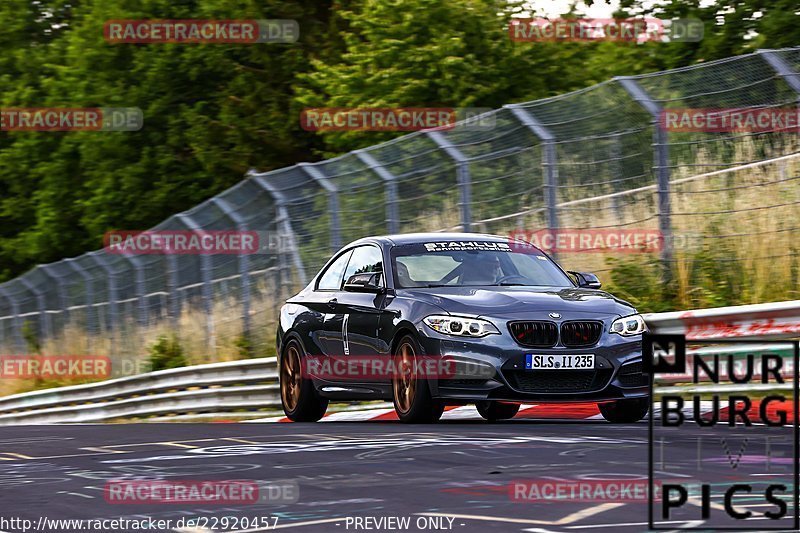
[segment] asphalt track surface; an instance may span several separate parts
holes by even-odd
[[[522,420],[491,424],[479,421],[444,421],[435,425],[407,425],[396,422],[332,422],[321,424],[191,424],[24,426],[0,428],[0,519],[31,519],[35,531],[40,519],[101,518],[205,519],[180,532],[295,530],[299,532],[390,531],[445,531],[470,532],[503,531],[647,531],[647,501],[513,501],[507,488],[513,480],[571,479],[646,479],[648,468],[648,423],[625,425],[596,420]],[[715,444],[700,454],[691,438],[699,429],[685,425],[678,434],[666,435],[666,448],[655,448],[656,475],[691,477],[701,468],[703,478],[725,482],[760,475],[759,480],[791,480],[791,428],[779,428],[767,452],[756,437],[748,444],[729,438],[730,454]],[[123,479],[217,480],[292,480],[299,485],[299,498],[293,504],[110,504],[104,497],[105,482]],[[668,528],[703,528],[698,506],[687,505],[684,516],[663,525]],[[223,517],[272,518],[266,527],[221,527]],[[774,524],[760,516],[768,508],[762,498],[742,503],[758,514],[750,529]],[[408,517],[409,526],[364,521],[358,528],[354,517]],[[766,452],[774,460],[765,475],[762,460]],[[716,514],[721,501],[721,491],[712,491]],[[68,528],[39,527],[38,531],[72,531]],[[4,531],[22,531],[6,523]],[[659,463],[665,454],[669,465]]]

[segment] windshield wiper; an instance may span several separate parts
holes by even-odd
[[[522,283],[504,282],[500,282],[502,283],[494,284],[494,286],[533,286]]]

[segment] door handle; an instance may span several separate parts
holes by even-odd
[[[327,303],[328,306],[333,309],[334,308],[335,308],[338,302],[337,298],[331,298]]]

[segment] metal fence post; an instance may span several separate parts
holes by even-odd
[[[464,231],[468,233],[472,230],[472,179],[469,173],[469,158],[462,153],[454,144],[449,141],[439,131],[426,131],[424,133],[456,163],[456,178],[458,182],[458,188],[460,192],[461,222],[461,226]]]
[[[661,120],[662,107],[646,93],[633,77],[617,77],[614,78],[633,99],[637,102],[651,115],[654,132],[653,136],[654,156],[653,167],[656,173],[658,201],[659,228],[662,239],[662,250],[661,257],[663,265],[664,283],[670,282],[672,278],[673,244],[671,221],[669,150],[667,131],[662,127]]]
[[[457,177],[460,193],[460,205],[462,228],[464,232],[471,232],[471,179],[469,167],[469,159],[454,145],[445,138],[440,132],[426,130],[424,133],[440,148],[452,159],[456,162]]]
[[[298,274],[302,279],[305,285],[305,275],[302,263],[297,249],[294,245],[294,236],[286,207],[287,197],[266,180],[266,176],[258,175],[252,169],[249,174],[255,183],[272,197],[276,207],[276,216],[275,225],[279,233],[285,231],[293,249],[293,258]],[[286,259],[280,248],[277,254],[277,268],[275,278],[275,289],[276,297],[274,303],[273,313],[277,320],[280,308],[284,300],[283,287],[291,282],[291,275],[286,276]],[[267,277],[268,285],[271,279]]]
[[[384,181],[386,189],[386,222],[389,233],[394,234],[399,233],[399,218],[397,200],[398,202],[398,193],[397,180],[395,176],[378,162],[371,154],[362,150],[355,150],[353,153]]]
[[[266,175],[259,174],[254,170],[251,169],[247,174],[252,180],[257,185],[271,196],[276,206],[276,227],[285,234],[288,241],[294,265],[300,282],[304,286],[307,282],[307,277],[302,259],[300,255],[296,237],[293,230],[290,217],[286,206],[288,202],[288,198],[267,180]],[[283,257],[282,252],[278,256]]]
[[[211,257],[207,254],[200,254],[200,265],[202,281],[202,293],[203,307],[206,318],[206,345],[211,351],[216,349],[215,329],[212,305],[213,297],[211,273]],[[203,228],[186,213],[182,213],[175,216],[190,230],[196,232],[202,232]]]
[[[612,181],[612,191],[615,193],[620,192],[620,181],[624,175],[624,166],[621,161],[622,161],[621,133],[615,133],[612,137],[612,142],[611,155],[613,162],[613,168],[611,177]],[[622,219],[622,210],[618,196],[613,196],[611,200],[613,210],[618,219]]]
[[[15,298],[12,297],[4,287],[0,286],[0,294],[10,303],[13,320],[13,335],[15,339],[17,352],[21,354],[26,352],[25,347],[24,339],[22,335],[22,326],[19,314],[19,305]]]
[[[547,223],[550,231],[557,232],[559,228],[559,220],[557,202],[558,172],[557,161],[556,136],[525,108],[514,105],[504,106],[543,143],[543,151],[542,164],[544,172],[544,198],[547,214]],[[557,256],[555,248],[552,255]]]
[[[168,294],[169,294],[168,311],[170,318],[172,328],[177,332],[179,325],[179,316],[181,312],[181,307],[178,284],[178,272],[177,256],[174,254],[166,254],[167,276],[167,281],[169,289]]]
[[[47,316],[46,303],[43,291],[39,289],[29,281],[23,277],[19,277],[19,281],[24,287],[35,296],[40,317],[39,326],[40,344],[44,342],[44,340],[51,337],[51,331],[49,325],[49,317]]]
[[[65,293],[64,283],[62,283],[62,276],[55,273],[53,271],[54,264],[39,265],[40,270],[55,284],[59,302],[64,318],[63,322],[66,326],[69,320],[69,307],[67,304],[67,299]],[[52,328],[51,334],[55,332],[55,328]]]
[[[790,64],[780,55],[778,51],[765,49],[760,49],[756,51],[775,71],[789,86],[793,90],[800,95],[800,73],[794,70]]]
[[[277,269],[275,278],[276,282],[276,291],[277,297],[274,308],[274,316],[278,319],[280,310],[286,298],[285,287],[291,284],[291,272],[286,259],[283,253],[277,253]],[[280,208],[277,213],[276,226],[281,227],[288,219],[288,213],[286,209]]]
[[[336,252],[342,246],[341,237],[340,211],[338,194],[338,190],[334,183],[326,176],[322,170],[312,164],[306,163],[299,163],[297,166],[302,170],[325,190],[328,197],[328,202],[331,218],[331,251]]]
[[[139,324],[143,326],[147,325],[149,321],[148,316],[147,298],[146,289],[146,284],[144,276],[144,269],[141,258],[123,254],[123,257],[133,266],[135,273],[134,277],[137,290],[139,318]]]
[[[251,332],[251,319],[250,315],[251,301],[249,270],[249,254],[240,252],[237,256],[241,287],[243,332],[244,336],[249,339]],[[231,204],[219,197],[211,198],[211,203],[217,206],[236,226],[238,231],[243,232],[248,231],[247,223],[241,215],[237,213]]]
[[[118,300],[116,280],[116,275],[113,270],[107,262],[105,256],[98,251],[87,254],[106,274],[107,284],[109,296],[108,305],[108,323],[106,329],[112,333],[112,345],[116,345],[116,334],[118,323],[118,319],[117,304]]]
[[[798,77],[800,75],[784,58],[777,50],[760,49],[756,51],[770,66],[797,95],[797,106],[800,110],[800,80]]]
[[[76,273],[81,276],[84,282],[85,294],[86,319],[88,350],[92,351],[92,336],[97,332],[97,328],[92,326],[91,313],[94,301],[93,288],[92,281],[88,273],[78,264],[74,258],[69,258],[64,260],[65,264]]]

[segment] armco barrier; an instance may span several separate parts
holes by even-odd
[[[277,378],[276,357],[177,368],[89,384],[37,391],[0,398],[0,425],[98,422],[116,419],[168,415],[174,413],[229,413],[239,410],[257,411],[281,409]]]
[[[0,398],[0,425],[23,424],[80,423],[158,416],[160,420],[183,417],[188,413],[212,413],[216,416],[226,416],[242,410],[251,411],[276,411],[281,408],[275,357],[194,366],[161,371],[90,384],[43,390]],[[783,302],[644,315],[651,332],[658,333],[685,334],[688,339],[776,339],[800,337],[800,301]]]
[[[782,302],[715,308],[644,315],[645,321],[652,332],[664,334],[685,334],[687,339],[697,340],[708,339],[776,339],[800,337],[800,300]]]

